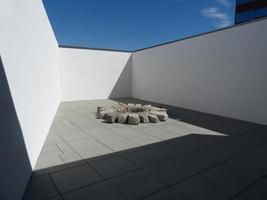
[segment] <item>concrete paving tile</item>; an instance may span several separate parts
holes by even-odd
[[[79,140],[88,139],[88,135],[84,133],[80,132],[72,132],[66,131],[59,134],[59,136],[63,139],[65,140],[63,141],[70,141]]]
[[[169,139],[177,137],[177,134],[174,133],[169,131],[170,130],[165,130],[161,128],[156,127],[153,127],[149,128],[145,128],[140,131],[142,131],[152,136],[159,138],[163,140]]]
[[[68,141],[68,142],[71,146],[73,149],[78,150],[85,149],[89,148],[102,146],[102,144],[96,140],[92,138],[87,137],[89,138],[85,139],[71,141]]]
[[[132,149],[138,147],[139,145],[130,141],[121,139],[117,139],[119,140],[113,141],[103,142],[104,144],[114,151],[120,151]]]
[[[113,135],[111,136],[115,135],[115,133],[108,129],[103,127],[96,127],[96,128],[88,130],[85,132],[89,135],[95,137],[99,136],[99,137],[103,136],[104,137],[108,135]]]
[[[162,151],[158,148],[155,148],[151,149],[146,149],[134,152],[132,152],[121,156],[129,160],[139,166],[142,167],[153,164],[158,162],[163,161],[170,158],[171,156]]]
[[[132,141],[138,143],[136,144],[144,145],[153,143],[161,141],[159,138],[148,135],[149,134],[142,133],[136,130],[127,129],[120,130],[116,129],[115,131],[122,136],[127,138]]]
[[[82,157],[80,156],[75,152],[68,152],[70,153],[65,153],[58,156],[63,160],[64,163],[68,163],[82,160]]]
[[[128,172],[137,168],[137,167],[127,160],[123,158],[119,157],[114,157],[116,158],[108,158],[103,160],[97,161],[91,163],[92,167],[94,167],[100,174],[106,178],[111,178],[109,177],[115,176]]]
[[[78,149],[77,152],[82,158],[86,159],[95,157],[100,156],[111,153],[115,152],[114,151],[102,145],[103,146],[92,147],[85,149]]]
[[[110,183],[124,196],[128,199],[131,200],[135,199],[139,199],[164,187],[162,183],[141,171],[136,171],[128,174],[117,177],[109,180]]]
[[[63,153],[56,144],[51,144],[47,145],[45,144],[42,149],[41,152],[42,154],[51,153],[51,152],[56,155],[62,154]]]
[[[93,169],[86,165],[76,167],[66,170],[59,172],[58,172],[51,174],[51,177],[55,183],[57,187],[61,193],[73,190],[99,181],[103,179],[93,170]]]
[[[36,164],[34,168],[34,170],[38,170],[47,168],[55,166],[64,164],[63,160],[57,155],[52,156],[50,155],[45,155],[41,154],[38,159]]]
[[[56,143],[56,144],[58,147],[63,153],[63,154],[70,153],[74,152],[74,151],[70,145],[65,142],[60,142],[62,143]]]
[[[90,200],[88,199],[97,200],[121,200],[123,199],[110,185],[105,182],[101,182],[101,183],[94,184],[94,185],[77,190],[73,191],[74,192],[67,193],[63,195],[64,200]]]
[[[48,175],[43,175],[45,176],[36,177],[31,179],[27,187],[23,200],[42,200],[47,199],[54,196],[58,195],[58,193],[54,185]]]
[[[228,162],[226,162],[189,179],[173,186],[170,190],[172,190],[173,195],[173,199],[181,198],[182,199],[216,199],[220,200],[229,199],[240,191],[241,191],[264,175],[267,171],[267,162],[264,158],[267,147],[263,146],[252,151]],[[157,199],[155,198],[147,198],[150,199]],[[165,197],[161,195],[162,199]]]
[[[61,139],[63,138],[61,138],[57,135],[52,135],[50,132],[47,138],[46,137],[45,143],[46,145],[60,143],[65,142]]]
[[[254,199],[261,200],[267,199],[267,189],[266,191],[267,183],[267,178],[263,178],[259,180],[239,195],[236,197],[232,199],[235,200],[241,200],[242,198],[245,199]]]

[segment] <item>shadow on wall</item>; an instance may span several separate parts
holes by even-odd
[[[1,160],[0,169],[0,200],[17,200],[21,199],[27,184],[32,172],[32,170],[28,156],[21,129],[11,95],[8,84],[3,65],[0,55],[0,134],[0,156]]]
[[[109,96],[110,99],[115,98],[131,97],[131,92],[132,74],[132,57],[130,56],[125,66],[118,79]]]

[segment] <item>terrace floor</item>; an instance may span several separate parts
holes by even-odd
[[[31,179],[24,196],[24,200],[98,200],[143,199],[147,200],[202,199],[208,200],[231,199],[237,200],[260,199],[267,199],[267,130],[265,126],[176,107],[164,106],[168,109],[171,118],[166,122],[155,124],[141,124],[136,126],[117,124],[108,124],[95,117],[96,106],[113,104],[117,101],[131,103],[153,104],[142,100],[132,99],[117,99],[115,100],[102,100],[67,102],[61,103],[36,165]]]

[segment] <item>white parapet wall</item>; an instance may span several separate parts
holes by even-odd
[[[0,25],[1,29],[0,34],[0,53],[2,62],[1,67],[2,77],[6,76],[7,81],[5,89],[8,96],[8,87],[13,98],[6,96],[1,97],[1,104],[11,105],[13,100],[16,111],[10,107],[9,112],[15,113],[8,113],[1,109],[1,117],[7,117],[15,121],[9,121],[8,127],[17,126],[21,126],[21,133],[17,127],[16,130],[3,128],[1,123],[1,142],[8,142],[8,144],[0,146],[0,151],[5,153],[5,157],[1,157],[1,172],[0,195],[0,199],[21,199],[21,197],[31,174],[31,166],[34,167],[44,142],[60,101],[59,92],[58,46],[41,0],[0,0]],[[21,145],[25,142],[28,156],[23,154],[23,148]],[[30,169],[24,169],[27,165]],[[15,140],[20,137],[20,141]],[[29,165],[24,163],[29,161]],[[15,119],[17,114],[18,120]]]
[[[103,99],[121,97],[131,97],[131,53],[127,52],[122,52],[102,50],[84,49],[70,48],[62,47],[60,50],[60,69],[61,91],[61,100],[64,101],[87,100],[92,99]]]
[[[267,19],[258,21],[199,36],[136,52],[132,56],[132,97],[196,110],[225,116],[258,123],[267,124],[267,107],[266,105],[267,97]]]

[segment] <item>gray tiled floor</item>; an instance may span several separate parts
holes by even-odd
[[[117,101],[139,103],[151,103],[135,99],[118,99],[116,100],[103,100],[68,102],[61,103],[34,170],[32,178],[25,193],[24,199],[44,200],[49,199],[53,200],[61,199],[65,200],[96,199],[203,199],[263,199],[267,196],[264,188],[266,184],[267,168],[266,154],[267,150],[267,137],[266,126],[260,125],[175,107],[167,106],[171,118],[166,122],[155,124],[142,124],[135,126],[116,124],[108,124],[95,117],[96,106],[113,104]]]

